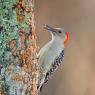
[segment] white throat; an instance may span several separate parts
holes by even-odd
[[[62,44],[63,44],[63,40],[64,41],[61,37],[52,35],[52,41]]]
[[[64,44],[63,39],[58,36],[56,36],[52,35],[52,39],[51,42],[55,44],[55,49],[56,47],[56,46],[62,48],[64,48]]]

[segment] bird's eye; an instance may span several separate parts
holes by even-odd
[[[62,33],[63,32],[59,30],[58,33]]]

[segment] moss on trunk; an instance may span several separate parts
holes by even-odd
[[[35,26],[34,21],[34,1],[32,0],[0,0],[0,95],[36,95],[38,94],[37,90],[38,76],[38,64],[36,54],[37,49],[36,42]]]

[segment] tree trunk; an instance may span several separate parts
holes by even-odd
[[[36,38],[35,30],[34,17],[34,1],[32,0],[0,0],[0,95],[38,95],[37,87],[38,81],[38,65],[36,51],[37,53]]]

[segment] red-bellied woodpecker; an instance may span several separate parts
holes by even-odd
[[[38,90],[41,91],[42,87],[48,80],[52,75],[58,67],[62,61],[64,57],[64,48],[66,43],[68,39],[68,33],[63,31],[65,30],[61,28],[53,28],[47,25],[46,24],[44,28],[50,32],[52,36],[52,40],[47,43],[39,52],[38,55],[40,71],[39,78],[38,86]]]

